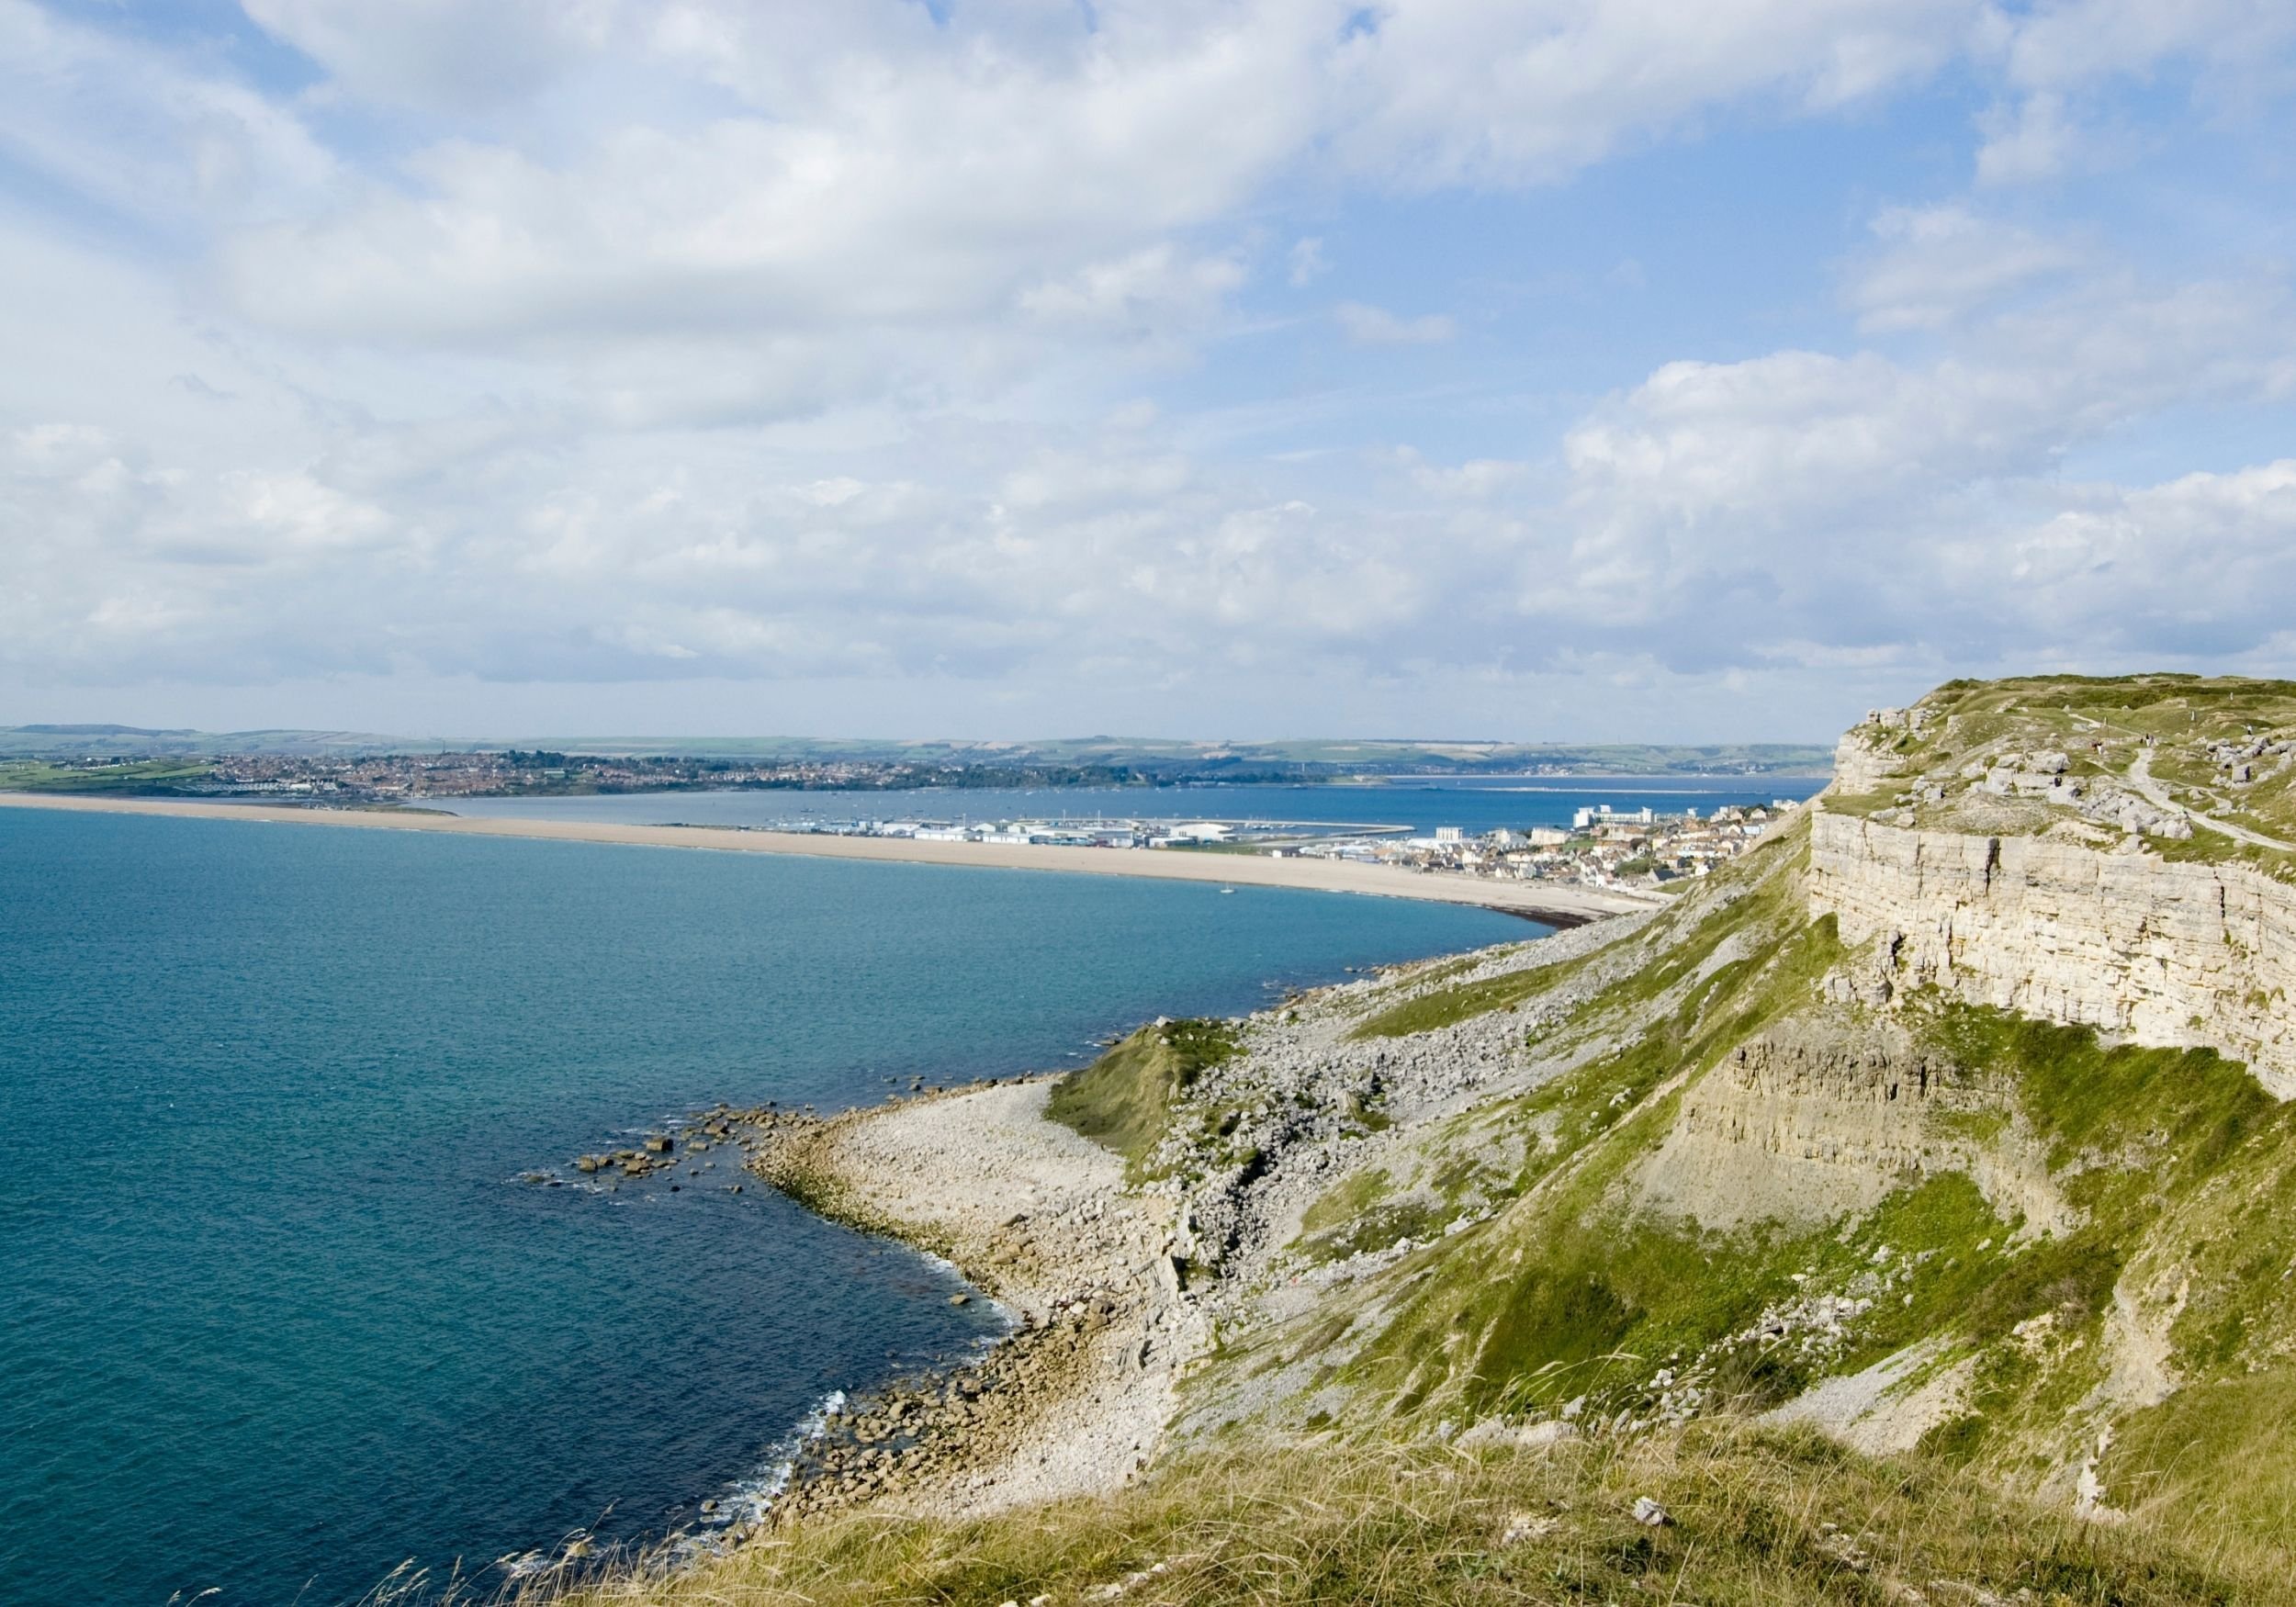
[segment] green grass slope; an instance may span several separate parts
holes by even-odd
[[[1168,1127],[1173,1106],[1205,1069],[1234,1056],[1237,1051],[1232,1028],[1219,1021],[1191,1018],[1156,1023],[1130,1034],[1089,1065],[1060,1080],[1047,1100],[1046,1116],[1124,1156],[1135,1178]]]
[[[571,1594],[582,1607],[841,1607],[1122,1601],[1150,1607],[1236,1602],[1253,1607],[1417,1607],[1421,1604],[1695,1602],[1716,1606],[2017,1602],[2022,1607],[2160,1607],[2286,1600],[2268,1558],[2143,1523],[2107,1529],[2029,1503],[1930,1460],[1869,1461],[1812,1437],[1695,1431],[1662,1441],[1461,1454],[1430,1443],[1343,1449],[1301,1445],[1226,1450],[1189,1458],[1109,1499],[1064,1502],[963,1523],[873,1512],[808,1523],[669,1578],[643,1571]],[[561,1600],[546,1579],[528,1588],[528,1600]]]

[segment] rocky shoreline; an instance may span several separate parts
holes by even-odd
[[[1128,1185],[1124,1160],[1043,1114],[1060,1073],[993,1080],[946,1090],[917,1084],[882,1103],[823,1117],[806,1108],[717,1107],[636,1146],[580,1158],[601,1178],[698,1172],[694,1158],[731,1146],[750,1175],[827,1218],[943,1258],[1008,1318],[1007,1333],[971,1361],[903,1377],[823,1412],[817,1431],[793,1449],[786,1480],[765,1511],[722,1532],[733,1543],[795,1519],[865,1505],[955,1518],[1121,1487],[1146,1466],[1179,1413],[1178,1380],[1225,1324],[1260,1320],[1259,1300],[1369,1272],[1409,1243],[1304,1272],[1281,1252],[1338,1156],[1404,1134],[1356,1132],[1351,1112],[1367,1097],[1413,1129],[1519,1076],[1522,1017],[1478,1017],[1428,1048],[1354,1041],[1347,1035],[1366,1005],[1520,967],[1531,950],[1552,962],[1608,945],[1643,924],[1630,919],[1458,958],[1391,968],[1290,999],[1240,1023],[1246,1054],[1213,1071],[1189,1096],[1190,1107],[1240,1101],[1254,1109],[1240,1131],[1259,1162],[1239,1172],[1224,1163],[1239,1133],[1213,1141],[1176,1131],[1158,1153],[1166,1180]]]
[[[1127,1196],[1118,1158],[1041,1115],[1052,1076],[991,1082],[821,1118],[782,1116],[762,1127],[748,1163],[755,1174],[824,1216],[941,1256],[1009,1315],[1010,1332],[973,1363],[897,1381],[825,1416],[822,1432],[799,1449],[771,1522],[884,1500],[943,1514],[966,1514],[1120,1486],[1143,1465],[1170,1410],[1172,1384],[1202,1341],[1173,1260],[1168,1202]]]
[[[884,1500],[940,1513],[972,1513],[1120,1485],[1143,1464],[1170,1410],[1170,1383],[1198,1345],[1171,1252],[1168,1203],[1126,1197],[1120,1161],[1041,1114],[1056,1075],[989,1080],[950,1091],[916,1083],[907,1094],[825,1118],[805,1107],[715,1106],[625,1146],[575,1156],[570,1168],[595,1187],[650,1177],[694,1186],[722,1152],[739,1155],[740,1175],[762,1181],[823,1217],[944,1258],[1008,1317],[1008,1332],[972,1361],[903,1377],[834,1406],[793,1449],[785,1481],[760,1515],[703,1509],[728,1544],[798,1518]]]

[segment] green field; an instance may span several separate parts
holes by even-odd
[[[0,791],[62,793],[129,795],[174,792],[208,777],[210,767],[203,762],[176,759],[163,759],[92,767],[56,764],[37,760],[0,760]]]

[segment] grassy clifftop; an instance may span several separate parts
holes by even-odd
[[[1986,834],[2063,832],[2109,841],[2121,831],[2136,830],[2169,859],[2244,860],[2283,876],[2296,875],[2296,682],[2144,674],[2120,678],[2051,677],[1947,684],[1905,710],[1887,711],[1850,732],[1841,748],[1843,781],[1829,806],[1839,812],[1882,815],[1895,823]]]
[[[626,1579],[574,1594],[583,1607],[892,1607],[920,1603],[1243,1603],[1254,1607],[1669,1601],[1795,1607],[1820,1603],[2016,1603],[2143,1607],[2278,1600],[2279,1579],[2257,1554],[2188,1544],[2144,1526],[2104,1528],[2002,1493],[1981,1479],[1930,1462],[1867,1459],[1809,1434],[1760,1435],[1703,1428],[1667,1437],[1566,1445],[1542,1452],[1457,1451],[1430,1441],[1345,1446],[1230,1447],[1187,1457],[1116,1499],[1064,1502],[966,1523],[876,1511],[816,1522],[672,1579]]]

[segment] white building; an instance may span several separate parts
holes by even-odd
[[[1227,840],[1232,834],[1232,827],[1224,823],[1205,821],[1176,825],[1171,828],[1167,837],[1174,841],[1204,842],[1220,842]]]

